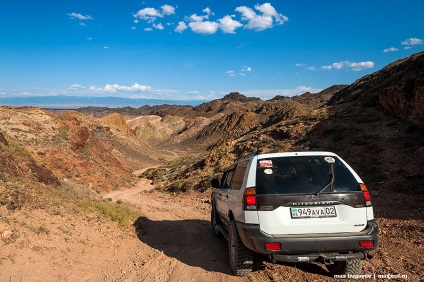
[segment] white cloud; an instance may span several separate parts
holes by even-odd
[[[370,61],[365,61],[367,62],[352,63],[351,62],[349,66],[352,70],[356,71],[360,71],[364,69],[373,68],[374,66],[374,62]]]
[[[71,85],[68,89],[69,90],[77,90],[86,89],[86,87],[79,84],[75,84]]]
[[[152,31],[154,30],[151,28],[146,28],[143,30],[149,32]]]
[[[219,24],[215,22],[205,21],[206,22],[198,21],[194,21],[196,22],[191,22],[190,21],[189,26],[193,32],[201,34],[215,34],[219,26]]]
[[[77,13],[72,12],[74,13],[70,13],[66,14],[72,19],[87,20],[92,20],[93,18],[91,16],[87,15],[84,16],[84,15]]]
[[[293,66],[297,67],[303,67],[306,65],[304,64],[298,63]]]
[[[181,33],[188,28],[186,24],[182,21],[181,20],[178,24],[178,25],[175,29],[175,31]]]
[[[201,16],[196,15],[198,14],[194,14],[192,15],[186,19],[190,21],[200,22],[204,20],[204,19],[208,19],[209,18],[209,14]]]
[[[102,47],[105,49],[106,49],[110,48],[107,46]]]
[[[398,49],[393,47],[389,47],[391,48],[384,49],[383,52],[385,53],[389,52],[393,52],[398,51]]]
[[[110,85],[112,84],[107,84],[102,88],[98,88],[94,86],[92,86],[89,88],[91,91],[102,92],[116,93],[117,92],[141,92],[150,91],[152,87],[138,84],[139,83],[135,83],[131,86],[125,86],[116,84]]]
[[[240,6],[236,8],[235,11],[240,12],[242,15],[242,20],[249,20],[253,19],[258,16],[252,9],[246,6]]]
[[[209,15],[214,13],[211,12],[211,9],[208,7],[203,10],[201,11]]]
[[[159,24],[155,25],[157,24],[153,24],[153,27],[157,29],[162,30],[165,28],[163,26],[160,22]]]
[[[407,39],[401,43],[402,45],[411,46],[417,45],[421,45],[423,44],[423,40],[418,38],[409,38]]]
[[[162,10],[162,15],[170,15],[175,14],[175,7],[171,6],[172,5],[168,5],[164,4],[166,5],[161,6]]]
[[[87,36],[87,40],[92,41],[93,39],[94,38],[88,37]]]
[[[304,86],[302,85],[296,88],[300,90],[300,91],[307,92],[311,92],[312,88],[313,87]]]
[[[188,91],[187,94],[199,94],[199,91]]]
[[[242,76],[246,76],[248,74],[246,73],[252,72],[252,68],[248,66],[243,66],[239,72],[238,71],[238,75]],[[232,76],[236,76],[236,72],[233,70],[228,70],[226,73],[227,75]]]
[[[342,61],[342,62],[333,63],[331,66],[333,69],[340,70],[346,66],[350,65],[348,64],[350,63],[346,61]]]
[[[261,31],[270,28],[274,27],[274,19],[277,24],[282,24],[287,21],[289,21],[287,17],[283,15],[278,13],[270,3],[266,3],[261,5],[255,5],[255,9],[262,13],[262,15],[258,15],[253,9],[245,6],[239,6],[234,10],[242,14],[242,20],[249,21],[245,27],[247,29],[252,29],[256,31]]]
[[[205,34],[215,34],[219,28],[223,33],[234,34],[236,29],[244,26],[244,28],[259,31],[271,28],[275,25],[282,24],[288,20],[287,17],[277,12],[275,8],[269,3],[265,3],[261,5],[258,4],[253,7],[258,12],[256,12],[251,8],[244,6],[237,7],[235,11],[240,12],[242,21],[248,21],[245,26],[239,21],[235,19],[236,15],[227,15],[217,20],[210,20],[210,17],[215,15],[208,6],[202,10],[202,15],[194,14],[189,16],[185,16],[183,21],[180,21],[174,31],[181,33],[189,27],[194,33]],[[176,7],[178,6],[164,5],[159,9],[148,7],[140,10],[132,15],[137,19],[133,21],[138,24],[138,20],[141,19],[153,24],[158,18],[163,18],[167,16],[175,14]],[[163,29],[164,24],[152,25],[157,29]],[[154,29],[146,28],[145,31],[150,31]],[[174,24],[167,23],[168,27]]]
[[[239,22],[234,20],[231,18],[235,16],[233,15],[230,16],[228,15],[218,20],[219,24],[219,28],[225,33],[229,33],[233,34],[235,33],[235,29],[244,26]]]
[[[80,26],[86,26],[86,24],[84,23],[79,23]]]
[[[370,61],[360,62],[354,63],[356,62],[343,61],[341,61],[339,62],[331,64],[333,65],[321,66],[322,71],[323,70],[329,70],[333,69],[340,70],[345,68],[349,68],[354,71],[360,71],[366,69],[375,67],[374,66],[374,62]]]
[[[132,26],[134,27],[131,27],[132,30],[136,30],[136,27]]]
[[[139,10],[134,16],[141,19],[151,21],[151,20],[153,21],[158,17],[162,17],[162,15],[159,11],[154,8],[146,8]]]
[[[316,70],[316,67],[312,66],[310,66],[306,68],[309,70],[314,71]]]
[[[264,16],[274,17],[277,23],[282,24],[287,21],[288,21],[288,18],[285,16],[281,14],[277,13],[277,12],[273,6],[269,3],[265,3],[261,5],[255,5],[255,9],[263,13]]]
[[[228,70],[226,73],[230,76],[235,76],[235,74],[234,70]]]

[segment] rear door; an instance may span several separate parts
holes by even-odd
[[[360,190],[358,180],[343,161],[334,156],[293,156],[263,159],[258,160],[256,174],[257,209],[261,230],[266,233],[275,235],[294,234],[307,234],[353,232],[358,232],[364,229],[367,223],[367,213],[366,204],[363,194]]]
[[[232,177],[231,188],[228,194],[228,198],[229,210],[231,210],[236,221],[245,222],[244,214],[245,214],[242,208],[243,191],[242,188],[244,186],[246,171],[249,163],[246,159],[245,161],[240,161],[236,166]]]
[[[227,222],[229,221],[228,214],[229,206],[228,201],[229,193],[231,189],[231,183],[234,171],[234,167],[232,167],[225,171],[221,180],[221,188],[215,192],[215,196],[216,206],[217,210],[221,216],[222,219]]]

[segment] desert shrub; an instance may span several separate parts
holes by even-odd
[[[78,203],[79,206],[89,211],[94,212],[98,212],[106,218],[116,222],[122,226],[127,226],[137,218],[140,216],[137,213],[125,206],[121,205],[115,205],[109,202],[103,201],[85,200]]]

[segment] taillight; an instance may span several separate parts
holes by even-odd
[[[366,201],[370,201],[370,196],[369,192],[364,192],[364,197]]]
[[[359,183],[361,191],[363,191],[364,198],[366,202],[366,206],[370,206],[372,205],[371,202],[371,198],[367,188],[365,184],[361,183],[360,185]]]
[[[246,197],[246,204],[249,205],[256,205],[256,197],[254,196],[249,196],[251,195],[247,196]]]
[[[366,249],[372,248],[374,245],[374,241],[372,240],[364,240],[360,241],[360,247]]]
[[[246,188],[244,192],[244,206],[246,210],[255,210],[256,208],[256,201],[255,188],[253,187],[249,188]]]
[[[281,249],[281,244],[277,242],[272,242],[274,243],[265,243],[266,250],[271,251],[277,251]]]

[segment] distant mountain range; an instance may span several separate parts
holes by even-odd
[[[36,97],[14,97],[0,98],[0,105],[16,107],[23,106],[34,106],[44,108],[76,109],[76,108],[89,106],[104,107],[138,107],[146,105],[150,105],[150,106],[167,104],[178,105],[185,105],[196,106],[204,102],[203,100],[175,100],[153,99],[136,99],[116,97],[95,97],[73,96],[40,96]]]

